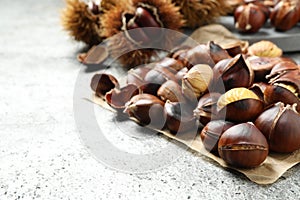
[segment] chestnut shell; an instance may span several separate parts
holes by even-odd
[[[246,168],[251,168],[259,166],[267,158],[269,150],[267,141],[263,134],[252,124],[248,123],[243,123],[234,126],[226,130],[221,136],[218,145],[218,151],[220,156],[224,161],[230,165],[237,167]]]

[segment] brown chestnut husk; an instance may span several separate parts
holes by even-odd
[[[104,73],[100,73],[94,75],[91,80],[90,86],[97,96],[103,97],[108,92],[112,89],[115,88],[119,88],[119,83],[117,79],[112,75]]]
[[[235,167],[246,168],[253,168],[258,166],[264,162],[268,155],[269,150],[267,141],[263,134],[253,124],[249,123],[244,123],[233,126],[225,131],[221,136],[219,140],[218,147],[218,151],[220,156],[224,161],[230,165]]]
[[[211,87],[210,86],[210,91],[214,91],[224,93],[222,92],[227,91],[233,88],[240,87],[249,87],[253,84],[254,78],[254,73],[252,68],[251,68],[249,63],[244,58],[242,54],[239,54],[233,58],[227,59],[222,60],[215,65],[213,69],[214,75],[214,76]]]
[[[145,94],[139,94],[135,96],[132,97],[129,102],[126,103],[124,113],[128,113],[130,117],[133,117],[138,120],[139,123],[150,127],[158,129],[162,129],[163,128],[165,124],[164,111],[164,102],[162,101],[157,97],[153,95],[144,93]]]
[[[210,55],[214,62],[215,63],[217,63],[222,60],[225,59],[231,58],[231,57],[225,49],[224,49],[219,45],[212,41],[211,41],[207,44],[209,51]]]
[[[260,131],[264,134],[268,141],[269,145],[271,151],[283,153],[290,153],[296,150],[300,149],[300,114],[296,111],[295,106],[297,105],[285,105],[280,102],[272,106],[266,110],[256,119],[255,124]]]
[[[232,121],[235,122],[245,122],[255,120],[258,115],[263,111],[264,107],[264,103],[255,93],[250,90],[246,88],[234,88],[228,91],[220,97],[217,103],[219,113],[221,116],[225,115],[226,120]]]
[[[234,125],[234,123],[222,120],[216,120],[214,121],[210,121],[202,130],[200,134],[201,139],[204,146],[206,150],[210,152],[217,153],[218,149],[218,145],[219,139],[224,132],[228,129]]]
[[[172,133],[176,133],[178,134],[191,130],[197,130],[196,121],[196,119],[193,115],[193,107],[190,106],[190,104],[182,102],[173,102],[167,101],[165,104],[164,109],[164,113],[166,120],[166,126]]]
[[[194,115],[199,121],[202,125],[205,125],[212,120],[215,120],[220,118],[221,117],[218,113],[217,108],[217,102],[219,98],[221,95],[220,93],[216,93],[210,92],[212,93],[207,93],[200,98],[197,106],[195,110],[194,111]]]
[[[112,107],[118,111],[123,111],[125,107],[125,104],[134,96],[139,94],[139,90],[137,86],[132,84],[129,84],[119,89],[117,89],[115,88],[110,91],[106,93],[105,98],[107,103]]]

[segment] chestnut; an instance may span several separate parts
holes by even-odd
[[[197,130],[196,121],[195,117],[193,115],[193,108],[190,104],[182,102],[173,102],[167,101],[165,104],[164,109],[164,113],[166,120],[166,127],[174,134],[179,134],[188,131]]]
[[[163,84],[161,86],[158,90],[157,92],[157,96],[159,96],[163,101],[167,101],[168,100],[172,102],[183,102],[184,100],[183,94],[180,92],[182,91],[180,85],[176,82],[172,80],[168,80]]]
[[[218,116],[217,106],[217,102],[218,100],[221,95],[220,93],[216,93],[210,92],[212,93],[207,93],[200,98],[197,106],[195,110],[194,111],[194,115],[199,121],[202,125],[205,125],[212,120],[215,120],[220,118],[219,114]]]
[[[112,107],[118,111],[123,111],[125,107],[125,104],[134,96],[138,94],[139,94],[139,90],[137,86],[132,84],[128,84],[120,89],[115,88],[106,93],[105,98],[107,103]]]
[[[214,75],[212,83],[209,91],[213,91],[222,93],[236,87],[249,87],[253,84],[254,78],[254,73],[252,68],[251,68],[249,63],[244,58],[242,54],[239,54],[233,58],[227,59],[222,60],[215,65],[213,69]]]
[[[112,75],[104,73],[100,73],[94,75],[91,80],[90,86],[94,92],[95,92],[97,96],[103,97],[107,92],[114,88],[119,88],[119,83],[117,79]]]
[[[135,117],[133,118],[137,119],[140,124],[149,126],[150,127],[158,129],[162,129],[163,128],[165,124],[164,111],[164,102],[162,101],[157,97],[153,95],[143,93],[145,94],[139,94],[134,96],[125,104],[125,108],[124,113],[128,113],[130,117]]]
[[[168,80],[171,80],[176,81],[175,74],[169,71],[167,68],[163,67],[155,67],[155,68],[151,70],[146,74],[144,79],[145,83],[141,88],[144,93],[147,93],[151,94],[156,95],[158,90],[162,84]]]
[[[127,74],[127,84],[133,84],[137,86],[138,87],[140,87],[145,84],[144,78],[146,75],[151,69],[148,65],[144,66],[141,66],[137,68],[133,69],[130,69]]]
[[[204,146],[207,151],[215,153],[218,151],[218,145],[219,139],[224,132],[228,129],[234,125],[234,123],[226,121],[220,120],[216,120],[214,121],[210,121],[202,130],[200,134],[201,139]]]
[[[250,90],[246,88],[234,88],[228,91],[220,97],[217,103],[218,111],[219,111],[221,116],[225,114],[226,120],[227,120],[235,122],[245,122],[253,120],[255,120],[258,115],[263,111],[264,107],[264,103],[255,93]]]
[[[156,66],[164,67],[168,68],[171,72],[175,73],[175,74],[183,68],[184,68],[184,65],[180,62],[173,58],[166,57],[160,61],[156,63]]]
[[[244,123],[233,126],[225,131],[221,136],[219,140],[218,147],[218,151],[221,158],[227,163],[232,166],[242,168],[253,168],[258,166],[264,162],[268,155],[269,149],[267,141],[263,134],[253,124],[249,123]]]
[[[202,95],[208,90],[208,87],[213,77],[213,71],[209,65],[205,64],[197,64],[191,68],[183,78],[182,83],[182,90],[184,95],[191,100],[199,98]]]
[[[298,22],[300,17],[300,3],[297,1],[279,1],[281,2],[277,3],[271,13],[270,18],[271,23],[277,30],[282,31],[286,31],[290,29],[295,26]]]
[[[234,16],[235,26],[238,31],[248,33],[253,33],[258,32],[258,31],[265,23],[267,18],[263,10],[258,6],[252,3],[248,3],[250,4],[239,5],[241,6],[237,7],[234,13]]]
[[[295,109],[295,105],[286,105],[285,107],[283,103],[279,102],[272,106],[266,110],[255,120],[255,124],[260,131],[264,134],[268,141],[269,145],[271,151],[283,153],[289,153],[294,151],[300,149],[300,115]]]
[[[175,76],[175,77],[177,81],[180,85],[182,84],[182,80],[185,75],[187,74],[188,70],[185,66],[184,68],[183,68],[176,73]]]
[[[267,87],[268,85],[269,87],[269,84],[262,82],[256,82],[258,83],[254,83],[249,89],[255,93],[259,98],[260,100],[264,102],[264,94]]]
[[[297,65],[297,63],[292,60],[290,60],[287,58],[286,58],[281,62],[277,63],[272,69],[270,73],[265,77],[271,81],[277,80],[280,77],[288,72],[296,70],[297,71],[299,71],[299,69]]]

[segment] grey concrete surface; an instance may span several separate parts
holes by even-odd
[[[59,10],[64,6],[64,2],[60,0],[42,0],[38,1],[30,0],[21,1],[1,0],[0,13],[0,134],[0,199],[147,199],[299,199],[300,169],[299,165],[289,170],[274,184],[265,186],[254,184],[242,175],[222,168],[210,160],[194,152],[186,151],[177,159],[168,165],[156,170],[138,174],[124,172],[108,167],[97,161],[81,141],[74,119],[73,110],[73,92],[76,79],[81,66],[75,59],[77,53],[82,49],[83,45],[74,42],[63,32],[59,23]],[[161,142],[163,146],[167,139],[153,134],[150,139]],[[139,140],[131,139],[130,143],[139,147]],[[300,54],[294,54],[299,63]]]

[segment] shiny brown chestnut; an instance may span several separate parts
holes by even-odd
[[[195,99],[195,100],[205,93],[206,93],[211,82],[213,78],[213,71],[209,65],[205,64],[197,64],[191,68],[183,78],[182,81],[182,91],[184,95],[185,96],[189,99],[191,100]]]
[[[145,83],[141,88],[144,93],[148,93],[151,94],[156,95],[158,90],[161,86],[162,84],[168,80],[171,80],[176,81],[176,78],[174,73],[173,73],[168,69],[164,67],[155,67],[155,68],[151,70],[146,74],[144,79]]]
[[[260,100],[264,102],[264,94],[266,89],[269,85],[269,84],[262,82],[256,82],[258,83],[254,83],[249,89],[255,93],[259,98]]]
[[[234,15],[235,26],[238,31],[248,33],[253,33],[258,32],[258,31],[265,23],[267,18],[263,10],[258,6],[252,3],[241,5],[240,6],[236,8]]]
[[[157,97],[153,95],[143,93],[145,94],[139,94],[135,96],[132,97],[129,102],[126,103],[124,113],[128,113],[130,117],[135,117],[133,118],[137,119],[140,124],[149,126],[150,127],[158,129],[162,129],[163,128],[165,124],[164,111],[164,102],[162,101]]]
[[[107,103],[112,107],[118,111],[123,111],[125,107],[125,104],[134,96],[139,94],[139,90],[137,86],[132,84],[129,84],[119,89],[115,88],[106,93],[105,98]]]
[[[293,106],[289,105],[284,106],[284,103],[279,102],[272,106],[266,110],[256,119],[255,124],[260,131],[264,134],[268,141],[271,152],[272,151],[283,153],[289,153],[294,151],[300,149],[300,115],[295,109],[295,103]]]
[[[234,88],[228,91],[220,97],[217,103],[218,109],[220,115],[225,115],[226,120],[232,121],[235,122],[245,122],[255,120],[258,115],[263,111],[264,107],[264,103],[255,93],[250,90],[246,88]]]
[[[224,132],[228,129],[234,125],[234,123],[222,120],[217,120],[213,121],[210,121],[202,130],[200,134],[201,139],[204,146],[207,151],[215,153],[218,151],[218,145],[219,139]]]
[[[137,28],[150,27],[163,27],[163,25],[159,17],[155,11],[155,8],[149,5],[144,5],[146,6],[138,6],[136,9],[134,14],[125,13],[122,18],[122,21],[123,25],[122,29],[125,30],[125,34],[129,40],[138,45],[144,44],[148,44],[151,42],[156,42],[160,40],[162,36],[162,31],[159,30],[161,29],[139,29]],[[131,29],[137,29],[133,32],[129,31],[127,31]],[[155,41],[152,40],[155,38]]]
[[[171,72],[176,73],[182,69],[183,67],[184,69],[184,65],[180,62],[173,58],[166,57],[160,61],[156,63],[156,66],[163,67],[164,67],[168,68]]]
[[[104,73],[100,73],[94,75],[91,80],[90,86],[92,89],[96,94],[98,96],[102,97],[108,92],[112,89],[115,88],[119,88],[119,83],[117,79],[112,75]]]
[[[293,70],[299,71],[298,67],[296,62],[288,58],[285,58],[285,59],[275,65],[270,72],[266,77],[268,79],[272,82],[275,80],[276,80],[283,75],[291,71],[295,71]]]
[[[213,69],[214,75],[214,76],[211,87],[210,86],[210,91],[212,91],[224,93],[224,91],[227,91],[233,88],[240,87],[249,87],[253,84],[254,78],[254,73],[252,68],[251,68],[249,63],[244,58],[242,54],[239,54],[233,58],[227,59],[222,60],[215,65]]]
[[[195,110],[194,111],[194,115],[199,121],[202,125],[206,125],[208,123],[212,120],[215,120],[220,118],[222,117],[218,114],[217,107],[217,102],[219,98],[221,95],[220,93],[216,93],[210,92],[212,93],[207,93],[200,98],[197,106]]]
[[[161,98],[163,101],[167,101],[168,100],[172,102],[183,102],[184,100],[183,93],[182,95],[182,90],[179,84],[176,82],[172,80],[169,80],[167,81],[161,85],[157,92],[157,96]]]
[[[260,165],[264,162],[268,155],[269,149],[267,141],[263,134],[253,124],[249,123],[244,123],[233,126],[225,131],[221,136],[219,140],[218,147],[218,151],[221,158],[227,163],[232,166],[242,168],[252,168],[256,167]]]
[[[300,5],[299,1],[295,0],[290,0],[292,1],[281,1],[275,5],[275,6],[271,13],[270,18],[271,23],[277,30],[282,31],[286,31],[292,28],[297,24],[300,17]]]
[[[179,134],[184,132],[193,130],[196,131],[197,129],[195,116],[194,118],[193,114],[193,107],[191,107],[188,103],[178,102],[173,102],[167,101],[165,104],[164,109],[164,113],[166,120],[166,127],[173,133]]]
[[[146,75],[151,69],[148,65],[144,66],[141,66],[137,68],[133,69],[130,69],[127,74],[127,81],[126,79],[127,84],[133,84],[137,86],[138,87],[140,87],[145,84],[144,78]]]

